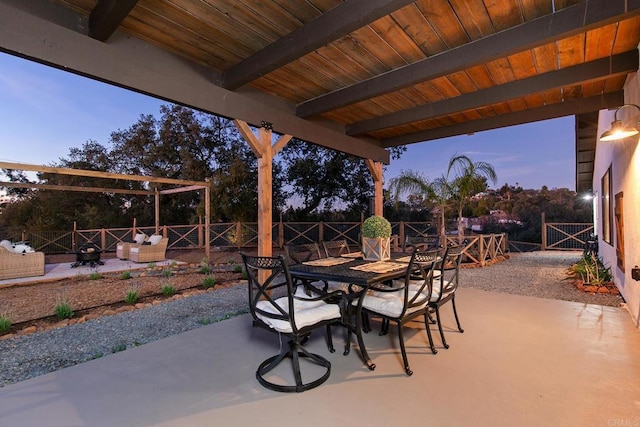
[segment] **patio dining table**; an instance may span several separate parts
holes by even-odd
[[[320,261],[316,262],[294,264],[288,267],[292,278],[305,282],[327,281],[347,283],[351,285],[356,285],[360,287],[357,291],[350,286],[350,292],[347,296],[350,302],[357,300],[355,315],[355,325],[350,322],[346,325],[356,335],[361,357],[370,370],[374,370],[375,366],[368,355],[362,334],[362,303],[366,290],[374,284],[389,282],[404,276],[409,263],[404,258],[400,261],[392,259],[388,261],[366,261],[362,259],[349,259],[348,262],[341,262],[333,265],[329,263]],[[345,354],[349,353],[349,342]]]

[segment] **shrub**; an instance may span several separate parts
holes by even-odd
[[[202,283],[203,287],[206,289],[214,287],[216,283],[216,279],[215,276],[211,275],[209,275],[205,277]]]
[[[132,277],[132,273],[131,272],[127,270],[127,271],[122,272],[120,276],[120,279],[125,280],[127,280],[131,278]]]
[[[95,271],[95,272],[90,273],[88,277],[90,281],[91,280],[99,280],[102,276],[100,272]]]
[[[59,301],[55,307],[55,313],[59,320],[60,319],[69,319],[74,316],[74,313],[71,306],[68,302],[64,301]]]
[[[147,264],[147,268],[151,269],[155,268],[156,265],[155,262],[150,262]]]
[[[171,284],[165,284],[161,286],[161,291],[163,295],[168,297],[173,296],[176,292],[176,287]]]
[[[171,277],[172,276],[172,272],[171,268],[167,268],[163,269],[163,276],[167,278]]]
[[[238,265],[234,265],[233,270],[234,273],[242,273],[243,269],[242,270],[242,266]]]
[[[125,296],[124,301],[128,304],[135,304],[139,298],[140,294],[139,293],[139,286],[134,284],[131,284]]]
[[[12,326],[12,322],[10,318],[7,313],[1,313],[0,316],[0,333],[3,333],[9,330]]]
[[[362,237],[371,238],[390,238],[392,230],[391,225],[388,220],[381,216],[374,215],[367,218],[363,223],[361,233]]]
[[[211,268],[207,265],[202,265],[200,268],[199,273],[202,274],[210,274],[211,272]]]
[[[111,352],[114,353],[120,352],[126,350],[127,347],[126,343],[119,343],[111,349]]]
[[[601,259],[592,254],[586,254],[576,263],[569,268],[569,274],[578,280],[580,280],[586,284],[602,285],[611,281],[612,277],[610,267],[605,267]]]

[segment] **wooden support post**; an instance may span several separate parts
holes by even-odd
[[[156,186],[155,191],[155,234],[159,234],[160,211],[160,202],[158,189]]]
[[[208,261],[211,259],[210,254],[210,181],[207,177],[206,181],[208,185],[205,188],[205,231],[204,235],[205,243],[204,245],[205,249],[205,255]]]
[[[543,211],[541,214],[541,234],[542,232],[541,239],[541,251],[545,251],[547,247],[547,230],[546,225],[545,214]]]
[[[377,162],[370,159],[365,159],[367,166],[371,173],[374,181],[374,210],[373,214],[376,215],[383,216],[383,165],[381,162]]]
[[[258,159],[258,253],[259,256],[272,256],[272,167],[273,158],[289,141],[293,137],[290,135],[282,135],[272,146],[272,131],[268,123],[264,123],[258,131],[257,137],[247,123],[236,119],[234,123]]]

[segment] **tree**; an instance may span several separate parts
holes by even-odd
[[[369,200],[373,195],[373,179],[364,160],[347,154],[308,143],[299,139],[293,138],[281,152],[282,166],[285,170],[286,180],[292,189],[291,194],[294,198],[294,202],[300,205],[293,211],[299,219],[305,219],[311,217],[312,213],[341,209],[347,212],[361,212],[368,209]],[[397,158],[405,151],[406,147],[395,147],[391,152],[392,157]]]
[[[457,211],[458,223],[458,234],[460,241],[464,233],[464,227],[462,221],[464,208],[468,203],[473,195],[477,194],[483,191],[487,188],[487,179],[491,180],[494,184],[497,180],[497,175],[492,165],[486,162],[473,162],[468,156],[454,154],[450,160],[443,185],[448,187],[447,192],[455,206]],[[451,177],[452,171],[454,175]]]

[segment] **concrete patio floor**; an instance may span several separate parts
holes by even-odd
[[[422,425],[615,426],[640,426],[640,334],[624,309],[464,289],[460,289],[458,301],[465,334],[456,333],[449,306],[443,312],[450,349],[430,354],[421,322],[412,323],[406,334],[410,363],[415,375],[407,377],[402,369],[395,332],[381,338],[374,332],[364,336],[377,370],[369,371],[358,358],[357,348],[347,357],[339,351],[344,342],[340,330],[333,332],[338,352],[329,354],[321,334],[315,334],[307,346],[332,361],[332,376],[323,386],[301,394],[281,394],[262,388],[255,379],[255,369],[261,361],[279,351],[278,336],[253,327],[247,314],[5,387],[0,389],[0,426],[143,426],[306,425],[310,426],[347,425],[392,426],[418,422]]]

